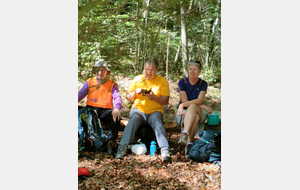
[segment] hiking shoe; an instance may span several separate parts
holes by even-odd
[[[116,159],[123,159],[127,154],[128,146],[126,145],[119,145],[118,150],[116,157]]]
[[[168,149],[163,149],[161,150],[161,154],[163,161],[164,162],[172,162],[172,158],[170,157]]]
[[[186,159],[190,159],[189,151],[192,146],[191,144],[190,144],[186,146],[185,149],[185,157]]]
[[[179,145],[183,145],[186,146],[188,137],[188,134],[186,133],[182,133],[180,136],[180,140],[178,142]]]
[[[107,144],[107,154],[109,155],[113,155],[113,151],[112,146],[113,142],[111,141],[110,140]]]

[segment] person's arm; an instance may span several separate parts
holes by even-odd
[[[88,93],[88,82],[86,81],[83,86],[78,93],[78,104]]]
[[[138,76],[134,78],[128,89],[126,93],[126,99],[129,101],[134,101],[136,97],[136,95],[138,95],[142,93],[142,89],[140,88],[136,88],[136,80],[140,80],[137,78],[141,76]]]
[[[117,84],[114,84],[112,91],[112,95],[114,102],[114,109],[121,109],[122,105],[122,99],[119,91],[118,86]]]
[[[180,96],[180,97],[183,96],[183,98],[180,98],[182,102],[182,103],[179,105],[184,107],[188,107],[192,104],[195,104],[199,106],[200,105],[203,103],[206,93],[206,91],[201,91],[199,94],[198,98],[190,101],[188,101],[187,96],[185,91],[181,91],[179,92]]]
[[[114,101],[114,108],[112,112],[113,120],[116,121],[116,119],[120,120],[121,118],[121,110],[120,112],[122,105],[122,99],[120,95],[119,88],[118,90],[118,85],[116,84],[114,84],[112,91],[112,97]]]
[[[209,106],[205,105],[198,105],[198,107],[205,110],[205,112],[206,110],[208,114],[212,114],[213,113],[213,109]]]
[[[167,105],[169,102],[169,96],[160,96],[162,97],[157,96],[154,94],[145,94],[149,100],[153,100],[162,105]]]
[[[163,78],[161,78],[160,87],[160,94],[156,95],[155,96],[156,91],[149,94],[145,94],[145,95],[149,100],[153,100],[157,102],[158,104],[163,105],[167,105],[169,102],[170,93],[169,90],[169,85],[167,81]]]
[[[126,99],[129,101],[134,101],[134,100],[136,96],[137,95],[142,93],[142,89],[141,88],[137,88],[136,90],[132,92],[128,91],[126,93]]]
[[[183,116],[184,115],[183,113],[183,109],[184,107],[188,107],[192,104],[195,104],[199,106],[200,108],[200,106],[203,102],[206,94],[206,91],[201,91],[199,94],[198,98],[190,101],[188,101],[187,96],[185,91],[179,91],[180,97],[182,103],[179,105],[178,110],[178,114],[179,116]]]

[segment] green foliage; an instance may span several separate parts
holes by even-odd
[[[166,67],[166,61],[168,57],[168,74],[171,80],[176,80],[181,77],[183,69],[181,62],[181,53],[178,54],[178,49],[181,45],[181,19],[180,10],[181,0],[167,0],[159,1],[151,0],[148,8],[144,0],[131,0],[127,1],[123,0],[78,0],[78,73],[79,80],[83,80],[88,77],[92,76],[91,69],[95,62],[100,59],[105,59],[111,66],[112,74],[124,74],[131,77],[142,72],[144,62],[147,57],[151,56],[159,58],[160,75],[165,75]],[[198,60],[202,61],[206,68],[214,74],[209,74],[210,78],[214,77],[219,80],[221,79],[219,70],[221,66],[221,0],[209,1],[199,0],[187,1],[183,1],[189,5],[188,12],[184,15],[186,19],[188,28],[189,59]],[[167,57],[168,39],[169,30],[171,34],[169,46],[169,55]],[[84,70],[85,74],[81,74]]]
[[[219,67],[213,66],[212,69],[206,71],[205,76],[205,80],[210,83],[217,83],[221,81],[221,67]]]

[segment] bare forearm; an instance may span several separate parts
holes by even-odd
[[[156,96],[155,97],[153,100],[162,105],[167,105],[169,102],[169,97],[168,96],[164,96],[160,97]]]
[[[188,101],[188,98],[185,92],[183,91],[180,92],[180,97],[182,104],[183,107],[188,107],[193,104],[198,105],[196,106],[202,105],[203,102],[205,97],[206,93],[205,91],[201,91],[199,94],[197,99],[195,99]]]
[[[203,100],[195,99],[194,100],[183,102],[180,104],[184,107],[188,107],[193,104],[200,105],[203,103]]]
[[[133,92],[127,92],[126,95],[126,99],[129,101],[133,101],[136,95],[135,91]]]

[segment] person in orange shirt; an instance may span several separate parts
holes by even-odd
[[[107,62],[101,59],[97,62],[96,62],[93,68],[93,72],[95,75],[95,77],[90,78],[86,81],[81,89],[78,93],[78,102],[80,102],[86,95],[87,97],[86,107],[90,107],[96,110],[98,114],[99,119],[104,122],[109,122],[110,128],[107,135],[108,139],[108,154],[113,155],[112,144],[118,136],[118,132],[120,124],[121,114],[121,107],[122,101],[118,87],[117,83],[111,80],[108,76],[111,71],[108,67]]]
[[[147,124],[150,125],[155,133],[156,139],[158,144],[161,151],[161,155],[164,162],[171,162],[172,160],[169,154],[169,145],[166,136],[166,132],[163,123],[163,106],[168,104],[170,95],[168,81],[167,83],[166,79],[156,74],[158,70],[158,60],[155,58],[149,58],[145,61],[144,68],[144,74],[139,75],[134,78],[126,94],[127,100],[133,101],[133,105],[130,114],[128,123],[125,128],[118,148],[118,152],[115,159],[123,159],[127,155],[128,145],[132,139],[134,134],[140,126]],[[144,93],[145,90],[150,91],[150,93]]]

